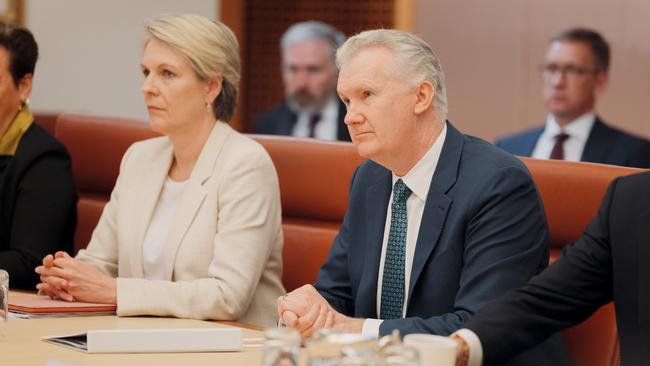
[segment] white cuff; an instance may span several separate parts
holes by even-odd
[[[363,324],[362,329],[362,334],[363,336],[374,337],[378,337],[379,335],[379,328],[383,321],[384,320],[376,319],[366,319]]]
[[[468,366],[481,366],[483,361],[483,355],[482,346],[480,340],[476,334],[472,331],[468,329],[463,328],[456,331],[455,334],[459,336],[465,340],[468,345],[469,353]]]

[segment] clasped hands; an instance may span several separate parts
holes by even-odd
[[[51,299],[59,299],[71,302],[76,301],[115,304],[117,303],[116,286],[116,279],[105,275],[95,266],[89,263],[78,260],[68,255],[67,253],[59,251],[52,255],[50,254],[45,257],[41,266],[36,267],[35,271],[40,275],[41,282],[35,287],[40,291],[45,292]]]
[[[352,333],[360,333],[362,330],[364,319],[348,317],[336,311],[320,294],[312,285],[305,285],[283,296],[278,298],[278,314],[281,321],[287,326],[297,329],[300,333],[303,341],[313,335],[320,329],[335,329]]]

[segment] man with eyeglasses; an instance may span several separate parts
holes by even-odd
[[[544,63],[541,67],[543,94],[549,112],[546,125],[496,141],[496,145],[516,155],[545,159],[554,159],[591,162],[634,167],[646,168],[650,167],[650,141],[634,136],[608,125],[595,114],[596,101],[603,94],[608,83],[608,73],[610,54],[609,46],[600,34],[592,30],[580,28],[574,28],[559,34],[551,39]]]

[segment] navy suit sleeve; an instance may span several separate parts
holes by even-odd
[[[555,332],[581,322],[587,318],[601,306],[612,301],[612,261],[610,249],[609,215],[617,180],[610,187],[596,216],[576,243],[565,250],[562,257],[546,270],[532,279],[528,285],[510,292],[500,299],[485,305],[466,326],[477,334],[482,342],[484,354],[484,364],[498,364],[526,349],[539,343]]]
[[[334,309],[343,314],[354,314],[354,296],[349,275],[350,272],[348,267],[349,263],[348,257],[350,241],[348,236],[349,230],[349,209],[345,215],[344,220],[334,241],[327,260],[319,272],[315,287]],[[359,168],[356,169],[352,177],[350,185],[350,191],[353,186]]]
[[[483,182],[475,185],[474,192],[468,192],[469,198],[465,211],[464,242],[462,237],[452,246],[463,253],[459,277],[450,274],[449,278],[458,278],[457,291],[452,310],[447,313],[427,318],[417,317],[408,317],[404,319],[386,320],[380,326],[380,335],[388,334],[394,329],[399,329],[402,334],[415,333],[431,333],[441,335],[447,335],[459,329],[480,306],[509,290],[523,285],[534,275],[542,270],[548,262],[547,230],[546,221],[539,196],[530,176],[523,167],[513,166],[498,170]],[[440,278],[435,281],[444,281],[450,279]]]
[[[15,193],[17,197],[12,219],[10,250],[0,252],[0,267],[10,272],[10,287],[29,288],[33,289],[39,280],[38,276],[34,271],[35,267],[40,264],[43,257],[59,250],[72,251],[72,245],[70,233],[70,217],[74,215],[76,199],[72,177],[69,157],[65,153],[52,151],[36,159],[23,175]]]

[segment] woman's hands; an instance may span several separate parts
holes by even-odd
[[[116,285],[116,279],[105,275],[96,267],[89,263],[83,262],[73,258],[64,252],[58,252],[53,255],[47,255],[43,260],[43,264],[34,270],[40,275],[41,282],[35,287],[39,290],[44,292],[53,299],[60,299],[71,302],[76,301],[112,304],[117,304]]]

